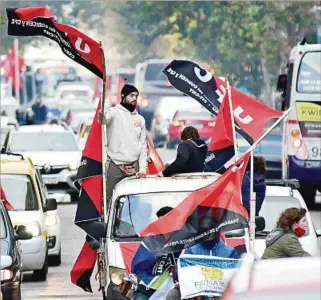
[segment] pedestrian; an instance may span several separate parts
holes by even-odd
[[[111,198],[115,185],[125,177],[136,175],[138,179],[146,176],[147,158],[147,151],[146,132],[145,119],[137,113],[136,109],[139,92],[135,86],[126,83],[121,90],[121,102],[114,107],[108,106],[105,115],[102,111],[98,113],[98,123],[107,125],[107,150],[107,163],[106,167],[107,171],[107,178],[106,195],[107,203]]]
[[[36,102],[33,106],[32,104],[32,109],[34,113],[34,120],[36,124],[43,124],[47,122],[47,118],[48,108],[45,104],[42,103],[42,100],[40,96],[37,96],[36,101]]]
[[[266,193],[266,183],[265,179],[266,169],[266,163],[264,157],[260,156],[254,156],[253,168],[254,174],[253,186],[253,190],[256,194],[256,208],[255,215],[258,216],[264,200]],[[251,190],[250,186],[251,178],[250,167],[251,163],[249,161],[246,172],[245,172],[242,184],[242,202],[250,215],[250,210]]]
[[[179,145],[177,151],[177,156],[174,162],[168,166],[161,172],[158,175],[160,176],[169,177],[175,174],[184,173],[203,172],[205,159],[208,148],[206,144],[200,137],[198,130],[192,126],[188,126],[182,131],[181,136],[182,141]]]
[[[276,224],[276,228],[272,230],[266,239],[266,248],[263,254],[262,259],[268,259],[288,257],[297,257],[312,256],[303,249],[301,244],[299,240],[300,237],[304,236],[307,228],[306,209],[302,208],[296,208],[292,207],[294,208],[289,208],[282,212]]]

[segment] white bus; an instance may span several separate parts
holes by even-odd
[[[282,110],[292,108],[284,129],[283,140],[283,176],[292,179],[298,179],[300,183],[300,191],[306,202],[311,207],[315,206],[316,191],[321,192],[321,44],[309,44],[304,41],[292,49],[290,56],[287,75],[282,75],[279,77],[278,88],[283,90],[283,97]]]

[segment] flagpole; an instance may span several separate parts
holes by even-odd
[[[255,254],[255,225],[256,207],[256,194],[254,191],[254,149],[252,149],[250,159],[250,251]]]
[[[236,141],[237,143],[236,136],[235,125],[233,109],[232,99],[231,92],[231,87],[228,79],[229,75],[226,75],[226,85],[228,96],[229,105],[230,109],[231,120],[232,122],[233,140],[234,144],[235,160],[236,162],[238,159],[238,151]]]
[[[18,39],[14,39],[14,58],[15,72],[14,77],[15,75],[15,81],[14,79],[15,85],[15,96],[19,103],[20,106],[20,100],[19,83],[20,83],[19,76],[19,66],[18,43]]]
[[[106,152],[105,154],[106,146],[106,128],[105,124],[102,124],[102,161],[103,181],[103,208],[104,222],[107,222],[107,217],[106,188]],[[101,53],[102,61],[103,82],[103,90],[101,104],[101,110],[104,114],[105,107],[106,87],[106,71],[105,60],[104,51],[102,47],[102,42],[100,42]]]

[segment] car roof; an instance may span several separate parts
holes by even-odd
[[[47,124],[43,125],[28,125],[20,126],[18,130],[16,131],[23,132],[62,132],[71,131],[71,129],[67,129],[63,126],[58,124]]]
[[[321,281],[321,274],[320,269],[321,261],[321,257],[307,257],[285,258],[265,260],[261,260],[254,263],[252,265],[243,257],[242,263],[238,271],[233,278],[231,284],[233,292],[238,294],[250,291],[254,292],[255,291],[286,288],[290,285],[293,286],[302,285],[303,281],[306,285],[318,283],[319,285]],[[248,257],[249,255],[244,256]]]
[[[137,179],[133,177],[129,177],[124,179],[115,186],[115,194],[116,196],[131,194],[141,194],[157,192],[168,192],[191,191],[204,187],[217,180],[221,175],[217,173],[202,173],[194,173],[180,174],[169,177],[162,177],[148,176],[142,179]],[[268,185],[266,191],[266,196],[272,197],[273,196],[283,196],[287,197],[291,196],[291,187]],[[299,192],[296,190],[292,190],[294,197],[301,199]]]
[[[5,154],[1,154],[0,157],[1,173],[4,174],[21,174],[32,175],[34,171],[34,167],[30,159],[25,159],[20,158],[22,157],[10,155]]]

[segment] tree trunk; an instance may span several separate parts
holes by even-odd
[[[275,107],[274,103],[272,86],[271,81],[272,83],[272,77],[268,69],[268,55],[266,49],[262,44],[260,48],[261,58],[262,68],[264,87],[264,98],[263,102],[268,105],[274,108]]]

